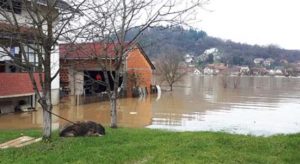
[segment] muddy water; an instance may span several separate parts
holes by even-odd
[[[156,94],[143,99],[121,99],[118,103],[118,122],[121,127],[142,127],[164,129],[180,131],[223,131],[242,134],[265,135],[269,135],[283,133],[295,133],[300,132],[300,78],[268,77],[242,77],[239,79],[235,77],[230,77],[224,78],[212,76],[202,76],[188,75],[182,81],[175,86],[173,92],[163,92],[158,100]],[[104,102],[78,106],[72,105],[72,98],[64,98],[59,106],[55,107],[54,112],[73,121],[86,120],[91,120],[99,122],[105,125],[109,125],[110,119],[109,102]],[[37,128],[41,127],[42,119],[40,110],[36,112],[4,115],[0,116],[0,129],[8,129]],[[66,122],[53,116],[53,127],[58,128]],[[235,89],[234,83],[237,84]]]
[[[153,113],[152,124],[146,127],[153,128],[157,128],[181,131],[223,131],[242,134],[265,135],[269,135],[281,133],[295,133],[300,132],[300,78],[294,78],[258,77],[242,77],[236,89],[233,84],[237,79],[233,77],[227,79],[227,88],[224,87],[222,78],[214,77],[207,77],[191,76],[182,83],[182,87],[177,87],[175,92],[164,94],[159,102],[153,103]]]

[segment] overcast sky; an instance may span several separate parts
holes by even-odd
[[[287,49],[300,49],[300,0],[211,0],[210,4],[205,8],[212,10],[211,12],[201,12],[200,17],[201,21],[193,25],[207,32],[210,36],[219,37],[223,39],[228,39],[244,43],[264,45],[274,44]]]

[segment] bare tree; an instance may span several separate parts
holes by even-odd
[[[51,110],[52,112],[51,93],[51,82],[58,76],[58,70],[54,70],[53,66],[57,68],[59,63],[50,62],[58,53],[55,48],[59,39],[63,36],[74,30],[70,23],[76,18],[76,15],[79,7],[83,4],[84,0],[76,3],[71,1],[68,3],[61,0],[7,0],[0,3],[0,21],[2,27],[0,31],[2,35],[0,45],[3,51],[2,54],[9,58],[9,62],[18,68],[18,70],[23,72],[26,71],[30,77],[37,99],[43,110],[43,138],[47,140],[51,138],[52,123]],[[20,50],[18,54],[11,53],[8,48],[13,46],[19,48]]]
[[[117,100],[119,96],[118,89],[121,76],[123,76],[124,82],[123,87],[127,85],[126,78],[126,67],[125,62],[128,52],[136,48],[136,44],[144,31],[153,26],[162,25],[170,25],[168,26],[183,24],[187,25],[186,22],[193,18],[196,11],[204,4],[208,2],[208,0],[192,0],[183,2],[179,0],[89,0],[86,6],[87,10],[83,12],[85,16],[85,22],[90,26],[86,28],[85,36],[83,40],[91,42],[97,42],[105,45],[101,53],[102,58],[99,60],[99,52],[94,54],[92,58],[94,58],[102,69],[104,73],[104,81],[111,104],[111,128],[117,128]],[[109,86],[109,74],[111,74],[113,78],[113,86]],[[133,29],[139,29],[129,38],[128,33]],[[113,46],[113,53],[110,48],[111,43]],[[126,88],[122,88],[126,91]]]
[[[132,87],[131,90],[132,88],[132,96],[135,97],[139,97],[140,95],[140,84],[144,82],[142,81],[145,79],[143,79],[141,74],[136,72],[135,71],[135,70],[132,71],[127,73],[127,82],[129,82]]]
[[[156,65],[156,69],[157,68],[161,78],[162,83],[163,82],[167,82],[172,92],[173,88],[174,83],[175,83],[182,79],[182,78],[186,73],[187,72],[183,69],[180,69],[180,64],[183,63],[183,57],[179,54],[173,51],[170,52],[172,53],[166,54],[160,57]]]

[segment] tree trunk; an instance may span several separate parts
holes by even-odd
[[[50,105],[44,104],[43,107],[43,140],[49,140],[51,138],[52,124],[52,117],[51,113],[47,112],[50,111],[52,111],[52,106]]]
[[[47,24],[47,33],[46,42],[43,43],[43,47],[45,52],[44,57],[44,78],[43,95],[43,99],[41,104],[43,108],[43,140],[48,140],[51,138],[52,126],[52,116],[51,112],[52,112],[51,92],[51,81],[52,83],[51,74],[51,54],[53,43],[53,19],[51,13],[47,18],[46,22]]]
[[[111,128],[117,128],[117,102],[115,93],[114,92],[110,100],[111,104]]]
[[[52,126],[52,113],[51,115],[52,110],[51,93],[51,79],[50,81],[51,75],[49,70],[48,72],[49,67],[45,67],[45,81],[44,86],[45,84],[45,89],[41,101],[39,101],[43,109],[43,140],[48,140],[51,138]]]
[[[41,100],[40,103],[43,109],[43,140],[48,140],[51,138],[52,126],[52,113],[51,115],[52,110],[51,93],[51,76],[50,59],[50,55],[46,56],[46,60],[48,64],[45,65],[44,76],[44,84],[43,95]]]
[[[170,87],[170,91],[174,90],[173,89],[173,85],[171,83]]]
[[[110,101],[111,103],[111,128],[117,128],[117,106],[118,92],[118,88],[120,76],[120,70],[117,69],[116,72],[115,76],[113,89]]]

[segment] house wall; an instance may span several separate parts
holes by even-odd
[[[32,20],[31,17],[27,11],[27,9],[23,6],[25,5],[22,5],[22,9],[21,14],[15,14],[17,20],[19,25],[27,25],[27,26],[31,24]],[[44,12],[43,14],[45,15],[47,14],[46,7],[45,5],[40,5],[41,11],[45,11]],[[0,14],[0,21],[6,21],[6,19],[2,16]],[[43,28],[46,29],[47,25],[45,24],[43,24]],[[10,14],[11,18],[14,16],[11,14],[10,13],[12,12],[8,12],[6,13]],[[56,14],[57,16],[58,11],[57,9],[57,12],[54,13],[54,15]],[[54,22],[54,24],[58,23],[56,22],[58,21]],[[26,3],[30,3],[32,2],[28,2]]]
[[[53,81],[52,81],[51,85],[51,89],[52,103],[53,105],[57,105],[59,102],[60,94],[59,96],[60,86],[60,82],[59,73]],[[59,53],[58,46],[55,46],[55,48],[52,52],[51,57],[51,76],[53,77],[59,70]]]
[[[147,88],[147,92],[150,93],[150,88],[152,77],[152,70],[150,65],[143,55],[139,49],[136,48],[131,51],[128,54],[126,66],[127,72],[129,74],[135,73],[140,75],[140,82],[139,80],[140,87],[145,87]],[[131,90],[133,86],[129,79],[128,82],[127,89],[128,95],[132,95]]]
[[[83,76],[84,78],[83,71],[101,71],[101,67],[100,67],[98,62],[94,60],[85,59],[67,60],[61,59],[60,64],[60,78],[62,83],[67,85],[63,87],[66,87],[70,89],[69,95],[74,95],[76,92],[76,89],[80,91],[76,93],[79,95],[83,94]],[[128,74],[132,74],[135,73],[140,75],[139,87],[146,88],[148,93],[150,93],[150,87],[152,79],[152,70],[151,66],[145,58],[141,51],[137,47],[129,52],[126,61],[125,66]],[[127,95],[130,96],[132,95],[131,88],[132,90],[133,85],[128,79],[127,81]],[[109,68],[112,70],[114,68]]]
[[[29,75],[26,73],[0,73],[0,107],[1,113],[5,113],[14,112],[14,110],[20,100],[25,100],[23,101],[28,102],[26,105],[30,105],[32,107],[36,107],[35,95],[32,84],[30,80]],[[41,89],[39,82],[39,76],[38,74],[34,74],[35,80],[37,81],[37,85],[39,89],[40,91]],[[28,101],[30,97],[34,98],[32,100]]]
[[[27,23],[31,20],[29,19],[30,17],[27,11],[23,8],[21,12],[21,14],[15,14],[16,18],[18,21],[18,23],[23,24],[29,24]],[[0,15],[0,19],[1,21],[6,19],[4,17]],[[12,18],[12,14],[10,14],[11,16]],[[9,13],[8,11],[7,13]]]
[[[60,88],[59,75],[52,81],[51,86],[52,104],[56,106],[59,102],[59,90]],[[51,58],[51,75],[54,76],[59,69],[59,55],[58,50],[54,50],[52,53]],[[1,78],[2,77],[6,75],[7,76],[16,76],[20,75],[16,72],[11,72],[9,68],[10,64],[6,64],[10,61],[8,59],[8,62],[4,62],[4,72],[2,72],[7,74],[2,74]],[[8,88],[8,90],[6,93],[8,97],[10,94],[9,89],[12,93],[14,89],[13,88]],[[4,80],[2,83],[9,83],[9,81],[5,78],[1,79]],[[28,76],[27,73],[23,72],[21,73],[22,75],[26,74],[26,76]],[[7,96],[5,95],[1,95],[0,98],[3,97]],[[28,77],[26,80],[30,81],[30,79]],[[17,78],[21,78],[23,77],[19,77]],[[7,75],[10,74],[12,75]]]
[[[81,95],[85,92],[83,90],[84,82],[84,75],[83,71],[78,71],[71,69],[69,69],[69,73],[68,77],[70,81],[69,82],[70,91],[70,95]]]
[[[26,102],[27,103],[23,106],[29,107],[33,107],[34,109],[35,105],[34,96],[32,93],[32,95],[24,96],[9,98],[4,98],[0,99],[0,114],[6,113],[10,113],[15,112],[16,105],[17,107],[19,103],[22,100]]]
[[[59,87],[60,89],[59,75],[52,81],[51,86],[52,104],[56,106],[59,102]],[[15,14],[17,20],[20,25],[30,26],[32,25],[31,22],[32,22],[31,18],[29,14],[24,7],[24,5],[21,6],[23,7],[21,13],[22,14]],[[59,69],[59,57],[58,46],[56,46],[51,56],[51,75],[54,76],[54,75]],[[0,15],[0,21],[6,22],[5,21],[7,20]],[[9,58],[5,57],[7,58],[0,58],[0,61],[9,60],[11,59]],[[42,5],[40,6],[43,12],[44,11],[45,11],[45,15],[47,11],[42,9],[47,7],[44,6]],[[47,28],[46,24],[42,26],[45,30]],[[54,24],[58,23],[57,22],[57,21],[53,23]],[[9,14],[10,14],[10,12],[6,12]],[[12,18],[12,13],[11,16]],[[29,1],[28,3],[30,3]]]

